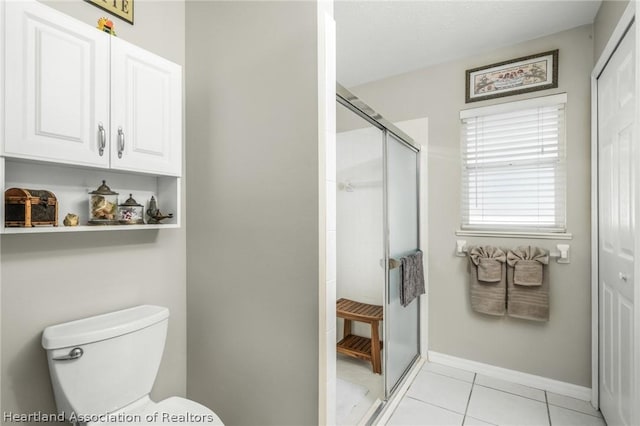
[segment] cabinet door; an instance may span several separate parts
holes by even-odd
[[[108,142],[109,122],[109,35],[34,1],[6,1],[6,11],[4,24],[6,40],[6,95],[5,99],[6,137],[3,152],[8,156],[64,163],[107,167],[109,163],[108,149],[100,150]]]
[[[181,172],[182,130],[182,96],[181,67],[167,60],[119,39],[113,38],[111,46],[111,75],[112,79],[111,96],[111,167],[117,169],[179,176]]]

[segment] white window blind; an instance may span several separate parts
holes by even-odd
[[[470,109],[461,112],[462,130],[462,230],[526,231],[541,232],[566,232],[566,166],[565,143],[565,115],[566,93],[494,106]]]

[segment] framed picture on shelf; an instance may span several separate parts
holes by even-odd
[[[558,59],[559,49],[514,59],[471,69],[466,71],[466,103],[530,92],[558,87]]]

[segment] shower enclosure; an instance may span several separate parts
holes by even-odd
[[[369,406],[377,399],[387,400],[419,356],[419,298],[404,307],[400,303],[401,270],[399,259],[419,249],[419,161],[420,147],[407,135],[374,111],[346,89],[337,86],[337,196],[337,297],[382,307],[383,311],[380,334],[382,341],[382,375],[374,374],[370,364],[337,357],[338,384],[342,378],[352,384],[366,388],[370,403],[360,403]],[[372,337],[370,325],[353,322],[351,333],[368,338]],[[337,330],[342,330],[342,320],[338,320]],[[352,416],[349,421],[360,420]]]

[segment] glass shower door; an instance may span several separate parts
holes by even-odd
[[[387,131],[386,146],[386,183],[387,263],[388,267],[387,290],[384,319],[386,329],[385,338],[385,389],[387,399],[419,354],[419,302],[416,298],[407,307],[403,307],[400,302],[401,267],[394,267],[393,259],[399,260],[403,256],[413,253],[419,248],[418,209],[418,152],[401,141],[392,134]]]

